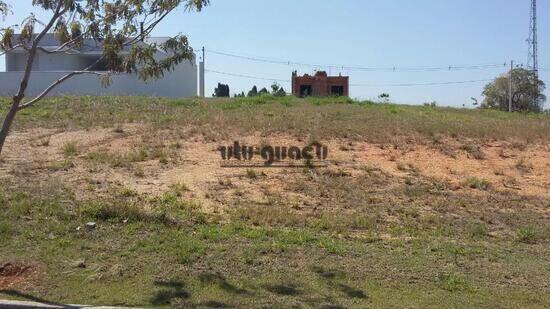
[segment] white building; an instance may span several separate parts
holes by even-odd
[[[167,72],[162,78],[145,82],[141,80],[134,74],[113,74],[111,86],[103,87],[97,75],[85,74],[75,76],[56,87],[48,95],[121,95],[142,96],[189,97],[197,96],[197,67],[194,56],[193,60],[180,63],[173,71]],[[71,71],[82,70],[95,62],[102,54],[100,43],[92,40],[86,40],[81,48],[71,50],[65,53],[59,53],[51,54],[43,52],[37,52],[34,62],[29,84],[25,96],[36,96],[52,83]],[[0,96],[12,96],[18,91],[25,68],[27,57],[26,51],[20,47],[5,53],[5,72],[0,72]],[[40,46],[48,50],[52,50],[58,47],[59,43],[53,34],[48,34],[42,39]],[[160,43],[168,38],[151,38],[146,41]],[[167,56],[160,50],[156,56],[160,59]],[[104,71],[103,65],[98,65],[93,71]]]

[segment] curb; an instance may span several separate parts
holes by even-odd
[[[69,308],[70,309],[79,308],[102,309],[109,309],[126,308],[130,307],[123,307],[101,306],[79,305],[70,304],[66,305],[53,303],[44,303],[28,301],[3,300],[0,300],[0,308],[13,309],[25,309],[29,308],[40,309],[65,309]]]

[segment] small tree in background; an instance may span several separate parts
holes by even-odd
[[[274,96],[279,97],[285,97],[287,94],[285,90],[283,89],[285,88],[280,87],[282,88],[279,88],[275,94],[274,95]]]
[[[276,83],[274,83],[271,85],[272,91],[272,95],[276,97],[282,97],[286,96],[286,91]]]
[[[213,96],[214,97],[230,97],[230,90],[229,85],[225,84],[218,83],[218,87],[216,88],[215,89]]]
[[[252,89],[248,92],[248,97],[253,97],[258,96],[258,91],[256,86],[254,85]]]
[[[381,103],[389,103],[389,101],[390,95],[387,93],[383,93],[379,95],[378,98]]]
[[[269,92],[265,87],[261,89],[258,93],[258,95],[262,96],[263,95],[269,94]]]
[[[512,79],[512,111],[542,112],[546,97],[543,93],[545,89],[545,85],[543,81],[539,80],[535,80],[535,76],[532,71],[521,68],[516,68],[511,71]],[[480,108],[491,108],[505,111],[509,111],[510,85],[510,73],[497,78],[492,82],[486,85],[482,94],[485,98]]]
[[[0,134],[0,154],[15,117],[18,111],[33,106],[58,85],[75,76],[85,74],[91,74],[100,76],[102,84],[106,86],[110,84],[110,75],[118,73],[134,73],[142,80],[161,78],[165,72],[173,70],[179,63],[192,59],[194,55],[186,36],[179,35],[159,44],[140,44],[142,40],[148,37],[155,27],[170,14],[180,7],[188,11],[200,11],[209,4],[209,0],[42,0],[32,0],[32,5],[51,14],[49,20],[43,24],[32,14],[23,20],[21,26],[8,26],[0,28],[0,55],[15,49],[24,49],[28,55],[19,89],[13,96],[10,109],[4,117]],[[34,63],[37,53],[56,54],[80,49],[84,41],[90,39],[102,43],[102,56],[89,66],[68,73],[48,86],[36,97],[25,100],[25,96]],[[54,49],[41,45],[46,34],[54,32],[60,44]],[[6,1],[0,0],[0,20],[11,12]],[[161,51],[170,56],[158,61],[154,56],[157,51]],[[107,70],[103,72],[92,71],[98,63],[104,64]],[[16,37],[15,30],[20,31],[20,35]],[[38,29],[37,24],[42,24],[42,28]]]

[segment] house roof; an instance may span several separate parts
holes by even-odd
[[[97,40],[89,39],[85,39],[81,47],[72,49],[70,50],[76,53],[89,54],[102,54],[102,42]],[[54,50],[59,47],[61,43],[56,37],[53,33],[49,33],[44,36],[40,42],[39,46],[45,49],[50,50]],[[151,44],[155,43],[159,44],[169,39],[169,37],[148,37],[145,43]],[[14,34],[12,41],[14,45],[18,43],[20,38],[20,34]],[[21,48],[19,48],[14,51],[25,51]],[[125,50],[129,50],[129,47],[126,47]],[[35,38],[37,35],[35,33]]]

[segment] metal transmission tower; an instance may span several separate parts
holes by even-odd
[[[528,65],[532,70],[537,81],[538,79],[538,48],[537,25],[537,0],[531,0],[531,5],[530,32],[528,41],[529,45],[529,54]]]

